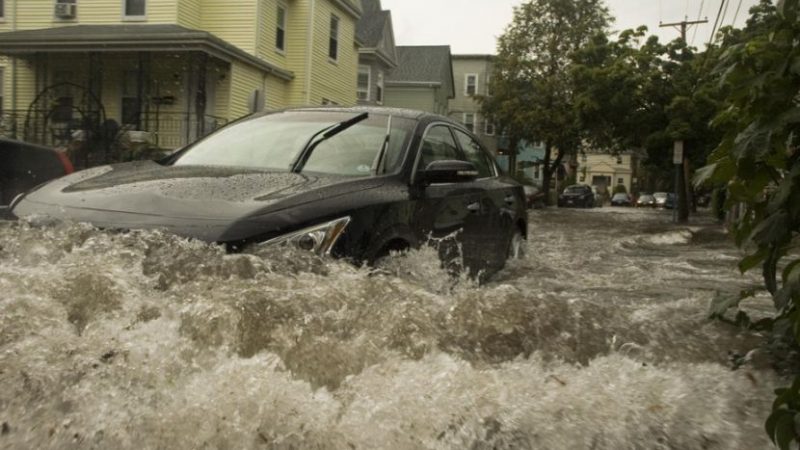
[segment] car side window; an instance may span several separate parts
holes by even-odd
[[[421,150],[420,165],[420,169],[424,170],[431,162],[441,160],[459,160],[463,159],[459,154],[455,141],[448,127],[443,125],[438,125],[429,129],[422,143]]]
[[[478,170],[479,178],[488,178],[494,176],[493,164],[489,157],[478,142],[473,138],[467,134],[457,129],[456,128],[455,133],[463,151],[468,161],[474,164],[477,170]]]

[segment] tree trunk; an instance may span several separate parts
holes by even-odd
[[[552,206],[550,191],[550,177],[551,175],[550,162],[552,147],[549,141],[545,143],[545,154],[543,163],[542,174],[542,189],[545,195],[545,204],[548,206]]]
[[[517,160],[519,143],[520,139],[516,136],[511,136],[509,139],[509,163],[508,172],[511,176],[516,178],[517,172]]]

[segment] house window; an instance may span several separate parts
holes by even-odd
[[[146,13],[146,0],[124,0],[124,16],[127,18],[143,18]]]
[[[490,75],[487,74],[486,77],[485,81],[486,89],[486,94],[487,96],[491,96],[491,91],[490,86],[491,88],[491,80]]]
[[[467,74],[465,78],[465,95],[470,96],[475,95],[477,92],[478,78],[478,74]]]
[[[0,0],[0,20],[1,20],[5,18],[4,11],[4,0]]]
[[[378,78],[376,86],[376,101],[379,105],[383,103],[383,97],[384,83],[383,72],[379,70],[378,74]]]
[[[464,125],[469,131],[474,132],[474,125],[475,115],[472,113],[464,113],[463,116],[463,123]]]
[[[493,136],[495,133],[495,127],[492,121],[491,121],[487,119],[485,122],[485,134],[489,136]]]
[[[277,10],[276,38],[276,49],[282,52],[285,51],[285,41],[286,19],[286,7],[282,5],[278,5]]]
[[[124,72],[122,91],[123,95],[121,101],[122,105],[121,124],[139,127],[140,108],[139,97],[139,72],[134,70]]]
[[[617,156],[616,163],[618,164],[622,164],[623,162],[623,160],[622,156]]]
[[[339,26],[339,19],[336,15],[331,15],[330,26],[329,49],[329,53],[328,55],[331,60],[336,61],[338,60],[338,48]]]
[[[370,101],[370,90],[371,72],[371,68],[367,66],[360,65],[358,73],[357,96],[359,101]]]
[[[618,185],[623,185],[624,183],[624,179],[622,178],[618,178]]]

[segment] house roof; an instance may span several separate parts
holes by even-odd
[[[390,11],[382,10],[380,0],[361,0],[362,4],[363,13],[357,24],[356,33],[356,39],[362,48],[359,52],[363,54],[370,53],[374,54],[384,61],[387,66],[393,68],[397,66],[391,15]]]
[[[361,2],[358,0],[332,0],[333,3],[336,4],[346,12],[352,16],[357,20],[360,18],[363,12]]]
[[[225,61],[238,60],[287,80],[294,78],[293,73],[263,60],[208,32],[170,24],[143,24],[137,25],[123,24],[121,25],[80,25],[0,33],[0,54],[9,55],[33,54],[39,52],[78,52],[171,51],[175,52],[202,51]]]
[[[451,54],[449,46],[397,46],[398,67],[387,76],[386,83],[399,86],[406,85],[417,85],[442,86],[449,89],[451,98],[455,97]]]

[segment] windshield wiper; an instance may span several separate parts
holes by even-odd
[[[315,133],[307,142],[292,165],[290,171],[295,172],[299,172],[305,164],[316,147],[321,143],[348,129],[353,126],[367,119],[369,116],[368,112],[364,112],[350,119],[341,122],[332,126],[323,129]],[[317,139],[321,134],[322,138]]]
[[[388,148],[390,141],[392,126],[392,118],[391,114],[388,118],[387,129],[382,145],[374,162],[372,169],[374,174],[377,175],[380,173],[382,167],[380,166],[385,165],[385,160],[384,156]]]

